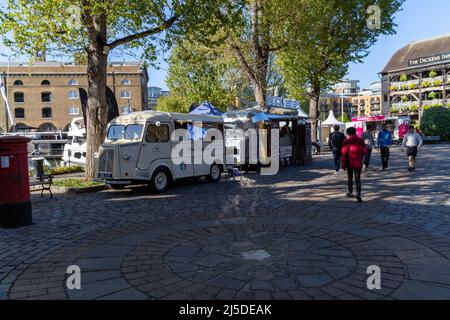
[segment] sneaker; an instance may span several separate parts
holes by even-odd
[[[360,195],[359,196],[358,194],[356,198],[358,203],[363,203],[363,201]]]
[[[364,171],[368,171],[368,167],[364,165],[363,168]]]
[[[339,171],[335,171],[334,175],[339,175]]]
[[[353,198],[354,197],[353,193],[348,192],[347,195],[348,198]]]
[[[412,167],[408,167],[408,171],[413,172],[414,172],[414,169]]]

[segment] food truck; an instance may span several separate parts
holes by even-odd
[[[240,129],[245,132],[251,129],[256,129],[258,146],[260,139],[267,139],[267,150],[256,148],[256,158],[260,160],[271,157],[271,129],[279,130],[279,159],[281,165],[305,164],[311,162],[311,142],[310,125],[304,112],[292,109],[276,108],[271,108],[270,112],[263,111],[261,108],[256,107],[249,109],[230,111],[223,114],[226,129],[225,138],[225,143],[227,150],[234,149],[234,152],[227,152],[227,155],[234,155],[234,161],[235,165],[245,171],[258,170],[264,161],[259,161],[256,163],[250,163],[250,156],[252,152],[248,135],[243,140],[236,129]],[[258,129],[267,129],[267,138],[260,136]],[[233,163],[233,159],[227,158],[227,163]]]
[[[121,189],[128,185],[147,183],[156,192],[161,193],[168,189],[172,181],[185,178],[206,176],[210,182],[218,182],[224,169],[223,160],[208,164],[202,160],[198,165],[194,158],[196,153],[194,141],[200,141],[200,151],[204,151],[216,138],[212,137],[210,142],[206,138],[211,129],[219,130],[223,134],[223,118],[218,116],[195,115],[152,111],[142,111],[120,116],[111,121],[108,126],[106,139],[96,156],[96,180],[105,183],[116,189]],[[185,154],[172,154],[173,149],[181,142],[188,142],[192,152]],[[202,127],[197,127],[200,122]]]
[[[392,131],[394,136],[394,140],[401,141],[406,133],[408,132],[409,126],[411,122],[409,116],[391,117],[385,117],[384,115],[380,115],[381,116],[359,117],[353,118],[351,123],[346,123],[346,128],[353,127],[355,128],[359,137],[362,137],[363,134],[367,129],[369,127],[375,128],[376,132],[375,136],[376,138],[378,132],[382,125],[386,125],[388,129]]]

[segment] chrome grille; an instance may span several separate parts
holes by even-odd
[[[98,172],[101,173],[108,173],[112,174],[113,173],[114,163],[114,150],[112,149],[103,149],[99,157]]]

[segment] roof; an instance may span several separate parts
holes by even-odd
[[[391,72],[403,70],[416,67],[409,65],[409,61],[416,59],[433,56],[439,54],[446,53],[450,53],[450,34],[446,35],[440,36],[420,41],[413,42],[407,45],[396,52],[391,58],[381,73],[383,74]]]
[[[325,121],[321,122],[321,125],[328,126],[340,125],[341,126],[345,124],[337,120],[334,114],[334,111],[332,110],[331,109],[328,117]]]
[[[112,123],[131,123],[153,121],[163,121],[167,122],[172,120],[179,121],[186,121],[219,122],[223,122],[223,118],[218,116],[199,115],[195,115],[178,113],[170,113],[148,110],[149,111],[136,112],[125,115],[120,116],[113,120]]]

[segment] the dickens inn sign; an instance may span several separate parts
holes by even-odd
[[[436,54],[436,55],[425,57],[413,59],[409,60],[409,67],[431,64],[443,62],[449,62],[450,60],[450,51],[446,53]]]

